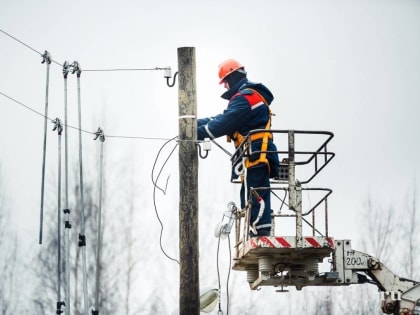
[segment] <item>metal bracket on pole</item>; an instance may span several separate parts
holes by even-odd
[[[41,63],[44,64],[44,63],[51,64],[51,56],[49,52],[45,50],[44,54],[42,56],[43,59]]]
[[[70,70],[70,63],[69,65],[68,61],[65,61],[63,65],[63,73],[64,79],[67,79],[68,74]]]
[[[105,141],[105,136],[103,131],[99,126],[98,129],[95,133],[95,137],[94,140],[97,140],[99,138],[100,141],[103,142]]]
[[[57,118],[51,122],[55,124],[54,125],[53,131],[56,131],[57,130],[59,136],[61,136],[63,129],[63,127],[59,118]]]
[[[80,62],[74,61],[73,64],[70,65],[72,73],[73,74],[77,73],[77,77],[80,77],[82,71],[79,63]]]
[[[61,307],[65,306],[65,302],[61,301],[59,302],[57,302],[56,306],[57,310],[56,308],[56,314],[61,314],[64,312],[61,309]]]

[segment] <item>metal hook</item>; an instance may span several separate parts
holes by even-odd
[[[167,81],[168,88],[169,87],[173,87],[175,85],[175,81],[178,74],[178,72],[175,72],[172,83],[169,83],[169,81],[170,77],[166,77]]]

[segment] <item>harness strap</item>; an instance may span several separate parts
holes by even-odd
[[[254,134],[250,137],[251,142],[256,140],[258,139],[262,139],[261,151],[260,155],[258,159],[252,162],[249,161],[249,157],[246,158],[245,163],[245,167],[248,168],[252,167],[261,163],[265,163],[267,166],[270,171],[270,169],[269,162],[267,158],[267,152],[269,139],[273,139],[272,133],[268,132],[262,132]],[[270,129],[271,123],[271,119],[269,119],[266,125],[265,129]]]
[[[272,133],[267,131],[263,131],[265,132],[260,132],[253,134],[249,137],[250,141],[251,142],[262,139],[261,151],[260,155],[258,159],[254,161],[249,161],[249,157],[246,157],[245,162],[245,167],[249,168],[257,165],[263,163],[267,165],[268,169],[270,169],[269,162],[267,158],[267,153],[269,139],[273,139]],[[271,111],[268,103],[264,97],[259,93],[255,90],[249,88],[245,90],[250,90],[254,92],[268,108],[269,112],[269,118],[266,125],[264,129],[271,129]],[[236,149],[244,139],[245,137],[241,134],[238,131],[233,134],[234,145]],[[227,136],[227,141],[231,143],[231,137]],[[241,94],[239,91],[236,95]]]

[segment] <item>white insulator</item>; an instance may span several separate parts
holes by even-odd
[[[258,278],[259,274],[258,270],[256,266],[253,267],[248,269],[247,270],[247,282],[249,283],[253,283]]]
[[[310,259],[312,260],[307,260],[305,263],[305,271],[308,272],[318,273],[318,260],[316,259]]]
[[[258,268],[260,272],[264,272],[268,273],[272,272],[273,269],[272,264],[272,257],[270,256],[259,256],[258,259]]]
[[[311,281],[315,280],[316,276],[318,273],[318,262],[316,259],[312,259],[305,262],[305,270],[309,281]]]
[[[164,71],[164,78],[171,78],[172,76],[171,68],[169,66],[165,68]]]

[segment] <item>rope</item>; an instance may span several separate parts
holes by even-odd
[[[43,232],[43,218],[44,198],[45,176],[45,165],[46,157],[47,135],[47,125],[48,107],[49,85],[49,73],[51,60],[49,55],[46,51],[43,57],[43,63],[46,63],[47,68],[46,69],[46,88],[45,103],[44,126],[43,150],[42,172],[41,185],[41,194],[40,217],[40,221],[39,240],[39,244],[42,244]]]

